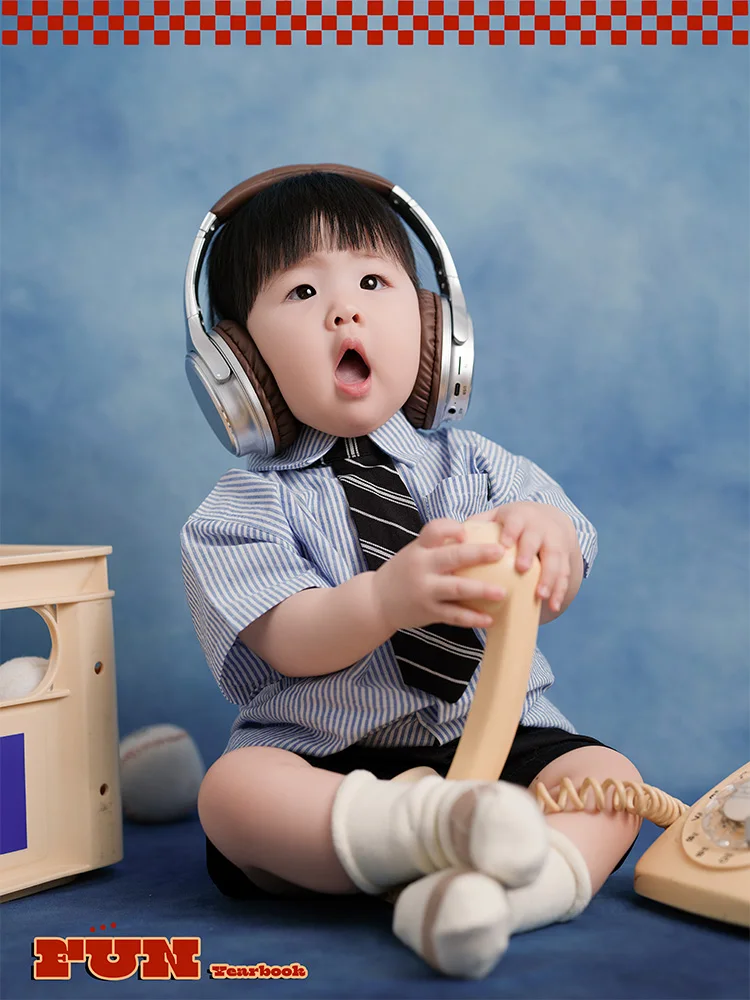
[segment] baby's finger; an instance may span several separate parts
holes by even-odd
[[[540,577],[537,589],[537,593],[540,599],[545,600],[551,597],[556,588],[558,579],[563,569],[563,552],[559,549],[543,546],[540,553],[541,567]]]
[[[493,623],[492,617],[488,614],[467,608],[460,604],[445,603],[440,606],[441,610],[440,620],[446,624],[467,628],[473,628],[488,629]]]
[[[518,542],[517,554],[515,567],[518,572],[522,573],[527,571],[530,567],[534,558],[540,550],[542,545],[543,537],[540,531],[529,528],[522,533]]]
[[[570,580],[570,575],[569,570],[565,569],[559,574],[549,603],[552,610],[556,612],[560,611],[568,589]]]
[[[422,529],[418,537],[420,544],[428,548],[432,548],[444,545],[447,542],[453,541],[459,543],[464,541],[465,535],[465,530],[462,523],[448,518],[440,518],[429,521]]]
[[[517,541],[524,527],[524,519],[521,513],[512,511],[508,513],[503,513],[500,523],[500,536],[499,543],[507,549],[514,545]]]
[[[460,577],[449,574],[440,577],[435,588],[435,595],[439,600],[455,602],[460,601],[475,601],[479,600],[494,601],[502,601],[507,595],[505,589],[498,585],[464,577]]]
[[[480,544],[476,543],[464,543],[459,545],[447,546],[435,552],[435,573],[452,573],[459,569],[475,565],[498,561],[502,557],[503,550],[500,545],[493,543]]]

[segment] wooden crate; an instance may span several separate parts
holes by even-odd
[[[0,900],[4,901],[66,882],[79,873],[122,860],[122,823],[111,591],[108,587],[106,558],[112,547],[0,545],[0,609],[31,608],[39,614],[50,628],[51,650],[47,673],[34,691],[22,698],[0,702]]]

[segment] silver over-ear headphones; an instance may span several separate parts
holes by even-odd
[[[419,205],[401,188],[377,175],[340,164],[292,165],[266,171],[234,187],[213,206],[201,223],[188,260],[184,289],[187,338],[186,372],[195,397],[214,432],[227,450],[238,457],[250,454],[272,456],[292,444],[300,426],[286,406],[273,377],[245,328],[227,320],[206,331],[197,294],[202,265],[215,232],[238,208],[262,190],[286,178],[314,172],[336,173],[349,177],[378,192],[414,232],[432,259],[440,295],[424,290],[418,291],[422,326],[422,349],[419,371],[413,393],[402,409],[415,428],[431,429],[446,421],[460,420],[466,414],[471,392],[474,355],[473,329],[452,257],[439,231]]]

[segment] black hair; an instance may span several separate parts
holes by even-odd
[[[212,326],[221,319],[233,320],[244,327],[255,299],[266,283],[280,270],[291,267],[309,255],[322,249],[322,229],[331,234],[332,249],[385,253],[402,265],[416,289],[420,287],[413,250],[403,223],[381,194],[339,173],[312,172],[282,180],[261,191],[240,207],[218,231],[209,248],[207,271]]]

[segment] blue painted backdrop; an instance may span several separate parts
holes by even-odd
[[[182,280],[187,254],[203,214],[226,189],[255,172],[288,162],[345,161],[384,174],[411,192],[440,226],[457,262],[475,324],[478,364],[468,426],[539,462],[599,527],[601,552],[591,577],[567,615],[542,629],[540,642],[558,676],[552,696],[578,727],[629,753],[648,780],[678,794],[713,784],[748,758],[748,64],[744,49],[659,46],[591,49],[326,48],[59,48],[5,49],[2,72],[2,542],[111,545],[121,732],[162,720],[187,726],[209,761],[221,752],[233,714],[209,675],[188,616],[179,567],[178,529],[232,461],[216,442],[190,394],[183,372]],[[48,652],[44,632],[32,612],[5,612],[2,656]]]

